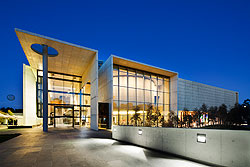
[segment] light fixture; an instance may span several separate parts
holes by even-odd
[[[138,132],[139,135],[142,135],[142,129],[139,129]]]
[[[202,143],[206,143],[206,134],[201,134],[197,133],[197,142]]]

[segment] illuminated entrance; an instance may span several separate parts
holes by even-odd
[[[90,111],[90,88],[91,86],[89,82],[83,87],[81,87],[81,76],[72,75],[60,73],[53,72],[49,72],[48,75],[48,119],[49,117],[48,123],[50,126],[57,127],[65,127],[70,126],[75,127],[75,125],[81,126],[85,126],[90,127],[90,120],[91,116]],[[42,80],[43,76],[41,70],[37,70],[37,116],[41,118],[43,114],[42,105]]]
[[[69,105],[68,107],[64,106],[55,106],[54,109],[53,117],[54,117],[53,121],[51,122],[54,126],[55,127],[61,127],[70,126],[74,127],[75,126],[74,113],[74,107],[72,106],[70,107]]]

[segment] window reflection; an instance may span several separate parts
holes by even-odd
[[[136,75],[135,71],[129,70],[128,73],[128,87],[135,88],[136,86],[136,82],[135,77],[136,79],[135,73]]]
[[[134,102],[128,102],[128,121],[129,125],[133,125],[135,121],[135,119],[132,119],[135,113],[136,103]]]
[[[119,100],[123,101],[127,101],[127,88],[125,87],[120,87],[119,92],[119,96],[120,94]]]
[[[119,69],[119,83],[120,81],[119,85],[121,86],[123,86],[127,87],[127,70],[125,69]]]
[[[150,90],[151,90],[151,78],[150,74],[146,73],[145,72],[144,77],[145,89]]]
[[[144,100],[144,90],[142,89],[137,89],[137,102],[142,102],[143,104]]]
[[[127,102],[124,102],[120,101],[119,114],[119,125],[127,125],[127,118],[128,110],[128,106]]]
[[[118,101],[113,101],[113,115],[112,113],[113,117],[113,123],[114,125],[118,125]]]
[[[55,109],[60,107],[60,111],[69,108],[73,113],[74,108],[74,121],[75,125],[80,125],[83,120],[85,125],[90,125],[90,100],[91,102],[90,95],[90,84],[86,84],[83,89],[81,86],[81,77],[77,76],[52,72],[49,72],[48,75],[48,114],[50,123],[53,123]],[[37,117],[43,117],[42,96],[43,92],[42,87],[42,71],[38,71],[37,84]],[[57,118],[60,119],[62,118]]]
[[[113,100],[118,100],[118,86],[113,86]]]
[[[136,76],[137,80],[137,88],[144,89],[144,85],[143,78],[144,80],[143,76],[143,73],[141,72],[137,72],[137,78]]]
[[[113,85],[118,85],[118,67],[114,66],[113,73]]]
[[[136,99],[136,89],[132,88],[128,88],[128,94],[129,96],[128,101],[134,101],[135,103]]]
[[[158,75],[152,74],[147,72],[139,71],[133,69],[121,67],[115,65],[113,73],[113,98],[114,102],[113,107],[113,123],[116,124],[123,125],[146,126],[162,126],[165,117],[169,111],[169,78]],[[119,108],[117,106],[119,102]]]

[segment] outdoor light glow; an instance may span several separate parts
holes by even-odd
[[[138,132],[139,135],[142,135],[142,129],[139,129]]]
[[[197,142],[202,143],[206,143],[206,134],[197,134]]]

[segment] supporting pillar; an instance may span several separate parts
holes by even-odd
[[[44,132],[48,132],[48,57],[56,57],[58,54],[57,50],[45,44],[32,44],[31,47],[32,50],[38,54],[42,55],[43,57],[43,130]],[[50,53],[48,53],[48,48],[50,48]]]
[[[43,130],[44,132],[48,132],[48,47],[47,45],[43,45]]]

